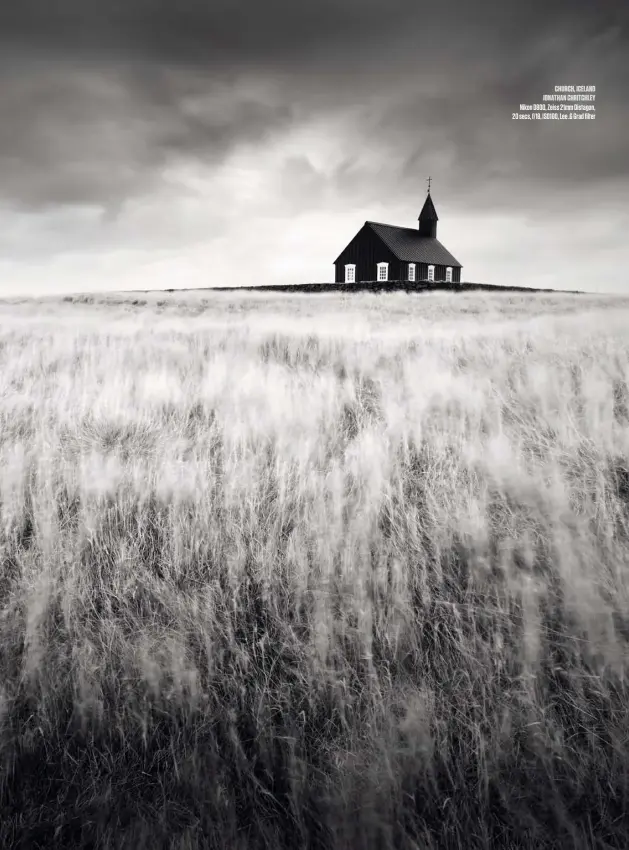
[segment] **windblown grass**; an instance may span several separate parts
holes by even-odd
[[[618,299],[473,294],[456,298],[436,295],[160,298],[114,297],[0,305],[0,843],[1,847],[218,848],[626,848],[629,768],[629,302]]]

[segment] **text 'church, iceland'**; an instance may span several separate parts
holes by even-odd
[[[419,217],[419,229],[394,226],[368,220],[335,261],[335,282],[348,284],[417,282],[436,283],[460,283],[462,265],[437,239],[437,226],[438,218],[430,193],[430,181],[428,193]]]

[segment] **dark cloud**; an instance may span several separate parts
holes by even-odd
[[[5,0],[0,8],[0,31],[7,42],[31,48],[117,52],[149,55],[161,60],[204,61],[259,61],[284,55],[300,58],[308,49],[342,41],[350,52],[359,51],[365,39],[376,39],[406,31],[417,34],[419,50],[429,46],[424,36],[442,35],[440,48],[480,35],[490,42],[500,33],[506,41],[521,36],[530,37],[556,25],[571,29],[576,25],[596,28],[620,19],[620,4],[615,0],[599,0],[595,7],[589,0],[531,0],[527,5],[515,2],[495,3],[491,0],[478,0],[474,3],[452,0],[424,3],[413,0],[320,0],[316,3],[296,3],[291,0],[267,0],[261,4],[250,0],[59,0],[44,4],[39,0]]]
[[[476,206],[480,203],[491,205],[500,200],[499,186],[509,187],[501,202],[509,206],[541,196],[546,186],[550,194],[542,203],[552,205],[552,191],[583,191],[629,178],[625,139],[629,126],[629,110],[625,93],[629,85],[629,65],[626,61],[626,48],[617,31],[609,30],[588,40],[570,34],[539,44],[534,56],[514,55],[509,63],[488,73],[470,74],[467,80],[456,80],[439,94],[410,95],[402,105],[386,109],[376,120],[375,132],[382,131],[398,154],[398,173],[403,180],[411,179],[426,152],[438,152],[441,157],[449,157],[449,167],[444,175],[445,182]],[[593,84],[597,86],[596,119],[592,121],[523,123],[511,120],[520,103],[540,102],[543,94],[552,92],[554,85],[563,83]],[[518,197],[510,197],[511,187],[517,187]]]
[[[319,53],[324,47],[340,43],[357,43],[403,30],[405,25],[414,26],[423,15],[416,0],[391,0],[384,6],[381,0],[319,0],[315,3],[297,3],[290,0],[267,0],[261,3],[250,0],[79,0],[59,0],[43,6],[39,0],[4,0],[0,13],[0,31],[9,43],[49,50],[128,55],[166,62],[200,63],[207,67],[233,62],[240,65],[281,62],[284,56],[298,62],[313,48]],[[454,9],[458,4],[441,0]]]
[[[147,190],[172,162],[195,159],[209,165],[217,163],[237,140],[254,142],[291,121],[291,106],[282,103],[261,101],[242,96],[229,96],[214,81],[194,75],[156,67],[128,68],[56,65],[47,70],[16,64],[12,79],[0,84],[0,195],[26,206],[66,204],[111,204]]]
[[[288,0],[54,0],[2,0],[0,16],[0,202],[31,207],[76,204],[115,205],[151,190],[175,164],[190,162],[214,167],[238,144],[255,143],[309,117],[358,108],[360,117],[348,149],[345,164],[332,175],[311,174],[306,160],[289,162],[284,174],[323,196],[322,180],[341,192],[421,192],[426,168],[439,169],[441,184],[482,205],[530,195],[540,184],[561,189],[626,180],[629,171],[622,146],[629,129],[627,98],[627,15],[616,2],[576,0],[533,0],[529,3],[444,0],[428,5],[414,0],[321,0],[314,4]],[[531,102],[559,82],[579,82],[598,85],[597,120],[575,126],[523,125],[509,120],[521,101]],[[362,160],[364,149],[381,153],[381,164],[367,166]]]
[[[340,187],[352,195],[365,186],[373,187],[373,198],[393,196],[401,200],[423,197],[425,175],[430,172],[437,178],[438,193],[452,197],[460,209],[537,209],[539,216],[557,213],[571,203],[585,204],[586,215],[592,213],[602,201],[629,190],[629,166],[625,152],[629,124],[627,30],[621,22],[555,16],[562,25],[542,30],[538,37],[510,44],[493,32],[474,42],[476,54],[468,44],[459,55],[431,62],[432,73],[418,73],[416,81],[400,75],[377,110],[365,114],[359,130],[365,140],[378,140],[383,152],[381,168],[361,169],[360,154],[348,157],[335,175]],[[558,83],[593,84],[597,86],[596,120],[577,122],[512,122],[512,113],[519,111],[519,103],[537,102]]]

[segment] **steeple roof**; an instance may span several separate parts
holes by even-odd
[[[430,192],[428,192],[425,202],[418,218],[418,220],[423,221],[438,221],[438,217],[431,197]]]

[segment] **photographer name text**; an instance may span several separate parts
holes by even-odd
[[[526,103],[520,103],[518,112],[512,112],[512,120],[572,120],[595,120],[596,85],[555,85],[553,93],[544,93],[538,102]]]

